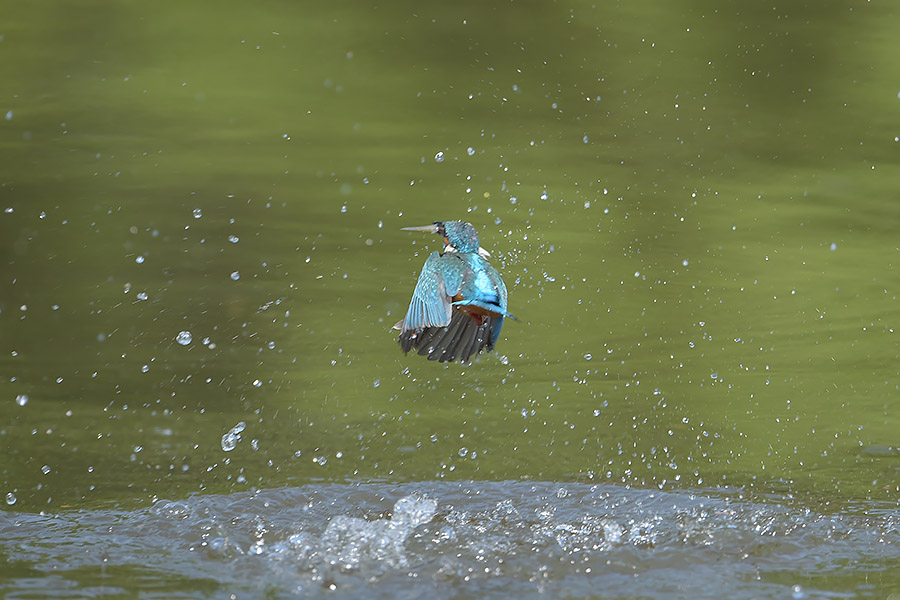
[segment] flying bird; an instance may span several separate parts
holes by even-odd
[[[432,252],[422,268],[405,318],[394,326],[400,333],[398,340],[404,353],[414,350],[431,360],[450,362],[457,360],[467,362],[471,356],[482,351],[491,351],[498,339],[505,317],[516,318],[507,311],[507,289],[499,272],[486,259],[491,255],[480,246],[477,232],[472,224],[461,221],[435,221],[433,225],[402,228],[408,231],[421,231],[439,234],[445,239],[443,252]]]

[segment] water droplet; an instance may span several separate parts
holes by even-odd
[[[239,280],[240,279],[240,275],[238,271],[235,271],[230,274],[230,278],[235,281]]]
[[[228,241],[234,244],[238,243],[239,241],[239,237],[235,235],[232,234],[228,236]]]
[[[193,215],[195,219],[198,219],[202,218],[202,211],[200,208],[197,208],[193,209]]]
[[[547,191],[543,191],[540,197],[541,200],[545,200],[545,201],[549,199],[549,195],[548,195]]]
[[[242,421],[233,426],[226,434],[224,434],[221,439],[221,446],[223,451],[228,452],[234,450],[241,438],[241,432],[246,428],[246,423]]]
[[[458,451],[458,455],[461,457],[465,457],[468,452],[468,449],[465,447],[461,447]]]
[[[147,293],[145,292],[140,292],[136,295],[139,300],[146,301],[149,297]]]
[[[830,249],[832,251],[836,251],[837,249],[837,244],[833,242],[832,244],[831,242]]]
[[[444,154],[442,151],[438,151],[440,152],[437,152],[434,158],[436,162],[440,162],[439,163],[444,161]]]
[[[13,111],[11,110],[9,110],[6,114],[5,116],[6,120],[11,120],[13,117]]]
[[[475,153],[475,152],[474,148],[470,147],[467,148],[467,153],[469,156],[473,156]]]
[[[583,137],[583,143],[588,144],[589,142],[589,137],[586,133]]]
[[[135,258],[135,262],[138,264],[142,264],[145,260],[145,257],[141,255],[140,255]]]
[[[298,450],[294,452],[294,456],[298,458],[302,456],[302,451],[300,450]]]
[[[252,382],[252,384],[253,386],[258,388],[262,386],[262,382],[258,379],[257,379]]]
[[[592,360],[592,355],[591,353],[587,353],[584,355],[584,359],[589,361]]]
[[[47,465],[45,465],[41,467],[41,470],[44,475],[51,473],[51,468]]]
[[[378,387],[382,384],[381,383],[380,379],[376,379],[373,384],[373,387]]]
[[[6,495],[6,502],[8,505],[12,505],[16,503],[17,502],[17,498],[12,492],[8,492]]]
[[[190,332],[185,330],[178,333],[176,337],[176,340],[178,344],[185,346],[191,343],[192,339],[192,336]]]
[[[682,262],[683,266],[685,266],[685,267],[689,265],[689,261],[688,259],[684,259]]]
[[[29,398],[27,394],[19,394],[16,398],[16,402],[19,406],[24,407],[28,402]]]
[[[149,370],[149,365],[145,364],[141,367],[142,374],[143,373],[147,373]]]
[[[320,456],[318,457],[313,459],[313,462],[318,464],[320,466],[324,466],[327,462],[327,458],[324,456]]]

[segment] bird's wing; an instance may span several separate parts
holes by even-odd
[[[401,332],[428,327],[445,327],[450,323],[452,311],[452,298],[459,290],[462,280],[462,263],[452,255],[441,256],[438,252],[432,252],[422,269],[407,312],[401,327]]]

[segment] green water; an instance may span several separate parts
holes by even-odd
[[[817,506],[854,506],[898,497],[898,280],[900,197],[897,8],[888,3],[854,1],[786,6],[756,2],[487,4],[481,3],[234,3],[165,5],[97,2],[9,5],[0,29],[0,154],[0,495],[13,494],[18,512],[104,505],[143,507],[156,499],[323,482],[403,482],[438,479],[592,481],[671,489],[743,487],[750,496],[777,494]],[[399,228],[461,218],[475,224],[510,290],[509,308],[521,320],[506,324],[495,352],[467,365],[440,365],[400,353],[391,325],[402,317],[422,262],[440,241]],[[221,438],[240,421],[247,423],[235,451],[223,452]],[[175,342],[180,331],[192,333],[189,345]]]

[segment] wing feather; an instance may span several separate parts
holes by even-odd
[[[450,323],[452,312],[452,297],[457,294],[462,283],[461,263],[458,258],[452,255],[443,256],[436,252],[432,252],[424,264],[413,293],[407,313],[401,325],[401,332],[432,327],[445,327]]]

